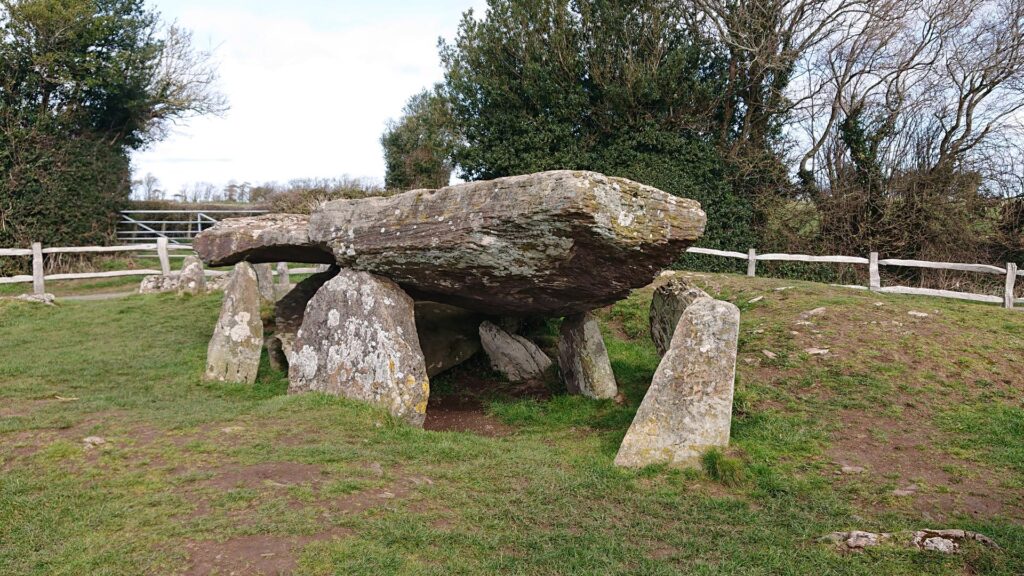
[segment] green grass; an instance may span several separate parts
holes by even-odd
[[[192,543],[267,535],[297,541],[295,572],[302,574],[1024,574],[1024,529],[1016,508],[979,517],[951,508],[942,526],[980,530],[1003,545],[997,552],[969,544],[964,554],[947,557],[895,548],[844,555],[815,539],[834,530],[937,527],[920,510],[885,496],[893,479],[883,469],[853,480],[836,475],[831,451],[851,413],[893,420],[892,405],[913,399],[920,422],[949,441],[929,448],[960,481],[943,490],[961,491],[984,476],[1000,477],[1010,492],[1022,482],[1021,376],[1003,369],[1024,355],[1024,316],[990,307],[935,300],[854,294],[814,284],[708,275],[706,289],[741,304],[763,293],[766,300],[744,308],[731,447],[726,453],[708,456],[705,471],[654,466],[639,470],[617,469],[611,462],[660,359],[645,334],[649,291],[642,291],[602,313],[608,349],[626,404],[558,394],[539,402],[496,393],[485,408],[516,432],[503,438],[411,429],[371,406],[320,395],[288,396],[286,377],[263,364],[255,386],[208,384],[199,379],[221,297],[135,296],[116,301],[69,302],[55,308],[0,301],[0,574],[166,574],[186,571]],[[800,313],[819,306],[830,308],[819,329],[834,351],[825,359],[803,355],[810,329],[792,326]],[[870,319],[896,318],[910,326],[909,309],[938,310],[916,336],[881,331]],[[109,441],[105,447],[85,451],[81,439],[94,434]],[[235,482],[233,474],[258,468],[276,472]],[[460,382],[440,378],[434,393],[456,392]],[[786,353],[782,363],[762,360],[762,348]],[[855,341],[863,336],[873,340],[869,349]],[[776,294],[771,287],[797,286]]]

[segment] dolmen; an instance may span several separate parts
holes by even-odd
[[[528,318],[563,318],[556,363],[570,391],[595,398],[613,398],[618,392],[593,311],[625,298],[632,290],[647,285],[702,235],[707,220],[699,204],[633,181],[585,171],[553,171],[450,186],[436,190],[415,190],[391,196],[327,202],[310,215],[274,214],[224,220],[196,237],[193,247],[207,266],[253,266],[274,262],[316,263],[330,267],[298,284],[275,304],[273,334],[267,341],[272,363],[289,371],[289,393],[322,392],[374,403],[415,426],[422,426],[429,396],[429,378],[484,350],[493,368],[512,381],[541,377],[553,362],[517,328]],[[705,317],[725,316],[721,323],[733,325],[733,311],[717,304],[680,314],[669,348],[685,341],[685,347],[704,345],[700,331],[713,330],[712,339],[729,340],[728,329],[702,324]],[[239,314],[229,288],[221,321],[217,328],[233,329],[230,318]],[[259,304],[247,279],[245,283],[249,317]],[[242,357],[218,351],[211,342],[210,355],[220,358]],[[251,383],[256,371],[233,370]],[[214,339],[229,347],[232,339],[214,334]],[[661,376],[666,382],[679,372],[674,368]],[[623,459],[624,465],[635,465],[643,457]],[[670,349],[665,358],[688,356],[686,349],[673,356]],[[217,379],[230,370],[207,371]],[[661,447],[659,459],[672,450]],[[661,417],[654,409],[648,419]]]

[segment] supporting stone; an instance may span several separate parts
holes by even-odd
[[[255,270],[248,262],[236,264],[230,283],[226,289],[219,318],[208,348],[206,369],[204,376],[205,380],[246,383],[254,383],[257,374],[262,346],[263,328],[260,316],[260,298]]]
[[[276,292],[274,284],[272,268],[269,263],[253,264],[257,277],[258,290],[264,301],[271,303],[276,302]]]
[[[432,377],[464,362],[481,350],[479,326],[484,319],[480,314],[454,306],[433,302],[423,301],[415,303],[415,318],[418,337],[427,367],[428,375]]]
[[[302,324],[308,303],[322,286],[337,275],[339,267],[329,267],[327,271],[314,274],[301,281],[275,304],[274,325],[274,332],[267,340],[268,355],[272,367],[281,371],[289,370],[290,359],[297,333]]]
[[[636,467],[657,463],[667,463],[683,466],[699,466],[702,454],[712,447],[727,447],[729,439],[740,315],[738,308],[732,304],[702,297],[685,309],[676,328],[670,347],[659,365],[649,389],[623,441],[615,460],[616,465]]]
[[[675,277],[657,288],[653,294],[649,313],[650,333],[659,355],[663,356],[670,346],[671,341],[680,317],[685,309],[699,298],[709,298],[708,294],[683,278]]]
[[[489,321],[484,321],[479,328],[479,333],[483,349],[488,356],[492,368],[506,377],[509,381],[516,382],[539,378],[549,369],[552,364],[551,360],[532,342],[522,336],[508,333]]]
[[[183,265],[178,277],[178,281],[177,290],[179,294],[183,294],[198,295],[206,292],[205,274],[203,265],[200,259],[195,256],[189,256],[184,259]]]
[[[319,289],[307,305],[301,327],[298,331],[289,369],[289,393],[318,391],[373,403],[381,406],[415,426],[423,426],[429,392],[429,383],[423,356],[416,332],[413,300],[393,281],[364,272],[343,270]]]
[[[597,320],[593,314],[588,313],[566,317],[562,322],[558,344],[558,358],[561,374],[569,392],[597,399],[609,399],[617,396],[617,388],[607,351]]]

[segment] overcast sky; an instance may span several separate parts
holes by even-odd
[[[368,1],[293,0],[288,2],[261,0],[149,0],[164,18],[192,30],[197,47],[212,50],[220,72],[220,89],[227,97],[232,109],[222,118],[195,118],[180,126],[168,139],[134,155],[133,166],[136,178],[152,172],[171,196],[186,184],[203,181],[221,185],[231,181],[256,183],[306,177],[367,177],[383,182],[384,166],[379,138],[388,118],[397,118],[408,97],[443,78],[436,47],[438,37],[453,38],[463,11],[473,6],[479,15],[485,6],[484,0]]]

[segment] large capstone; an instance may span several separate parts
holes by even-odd
[[[702,297],[685,309],[677,325],[668,350],[660,362],[650,387],[621,445],[615,460],[616,465],[636,467],[657,463],[667,463],[687,467],[699,466],[702,455],[711,448],[727,447],[729,439],[740,314],[733,304]]]
[[[263,327],[260,315],[261,298],[257,286],[256,273],[248,262],[236,264],[230,283],[225,291],[219,318],[208,347],[207,362],[204,376],[205,380],[245,383],[253,383],[256,378],[262,347]]]
[[[526,381],[542,377],[552,364],[550,358],[532,342],[523,336],[511,334],[489,321],[484,321],[479,327],[479,334],[482,346],[490,361],[491,367],[512,382]]]
[[[423,426],[429,392],[428,376],[416,331],[413,300],[395,282],[364,272],[341,270],[335,277],[324,284],[308,303],[301,326],[297,334],[289,368],[289,393],[316,391],[374,403],[416,426]]]
[[[202,262],[195,256],[190,255],[185,258],[179,276],[177,289],[179,294],[184,293],[194,295],[204,294],[206,291],[205,272]]]
[[[561,374],[569,392],[599,399],[614,398],[617,394],[617,388],[607,351],[596,317],[591,312],[567,317],[563,320],[560,330],[558,345],[558,358]]]
[[[451,186],[437,190],[419,190],[384,198],[332,201],[310,215],[308,237],[301,233],[302,217],[277,215],[224,221],[201,234],[194,246],[205,262],[219,265],[241,260],[323,262],[327,250],[342,267],[372,272],[393,279],[418,300],[444,302],[486,314],[563,316],[587,312],[623,298],[633,289],[647,284],[703,233],[706,217],[699,204],[626,179],[579,171],[554,171]]]
[[[201,233],[194,239],[193,248],[208,266],[221,266],[233,264],[244,260],[255,263],[264,262],[287,262],[334,263],[334,258],[327,248],[309,240],[309,216],[294,214],[267,214],[255,217],[225,219]]]
[[[708,298],[709,294],[680,277],[674,277],[656,289],[652,297],[649,313],[650,333],[659,355],[663,356],[669,348],[675,329],[684,310],[691,304],[699,298]]]
[[[327,271],[313,274],[301,281],[275,304],[274,323],[274,332],[267,340],[268,355],[272,366],[278,370],[287,371],[289,366],[296,336],[304,318],[306,308],[309,302],[320,288],[328,281],[336,276],[339,270],[337,267],[331,267]]]

